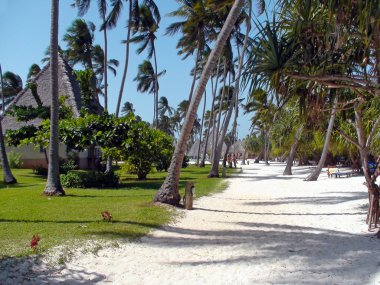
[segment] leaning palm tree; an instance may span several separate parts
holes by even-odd
[[[158,75],[157,58],[155,44],[156,37],[156,33],[159,27],[159,18],[155,17],[154,13],[150,10],[148,6],[144,5],[139,5],[139,21],[137,25],[136,24],[138,34],[129,40],[132,42],[140,44],[137,50],[138,54],[142,53],[145,49],[148,49],[148,59],[153,57],[154,63],[154,74],[156,78],[154,81],[154,87],[153,91],[154,97],[154,109],[155,107],[154,115],[155,113],[154,126],[158,121]]]
[[[5,147],[5,143],[2,128],[2,117],[0,117],[0,159],[2,164],[3,174],[3,179],[4,183],[8,184],[12,184],[17,183],[17,181],[13,175],[10,168],[9,164]],[[1,85],[2,101],[2,116],[4,115],[5,111],[4,97],[3,78],[1,66],[0,64],[0,81]]]
[[[51,17],[50,49],[51,48],[50,54],[51,58],[50,62],[51,92],[52,100],[51,107],[50,136],[49,153],[48,176],[46,185],[43,194],[50,196],[59,196],[66,195],[61,184],[59,172],[59,104],[58,81],[58,36],[59,0],[52,0]]]
[[[156,91],[159,87],[157,80],[158,77],[160,77],[165,74],[165,71],[160,72],[157,76],[155,71],[150,61],[146,59],[143,63],[138,66],[138,71],[137,75],[135,79],[133,80],[137,82],[137,91],[141,92],[142,93],[155,94]],[[154,105],[154,110],[153,125],[155,125],[155,123],[157,116],[156,112],[157,110],[155,106]]]
[[[203,70],[196,89],[191,100],[184,124],[174,152],[170,166],[165,181],[157,192],[154,198],[154,201],[174,205],[178,205],[180,200],[180,196],[178,191],[178,187],[180,171],[183,159],[185,155],[187,141],[191,133],[196,116],[196,113],[206,86],[209,79],[213,71],[217,61],[222,51],[223,47],[231,32],[242,10],[245,0],[235,0],[227,18],[220,32],[210,55]]]

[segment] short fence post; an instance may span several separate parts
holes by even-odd
[[[195,187],[193,182],[186,182],[185,190],[184,203],[185,209],[190,210],[194,209],[193,208],[193,198]]]

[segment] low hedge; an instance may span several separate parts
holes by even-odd
[[[114,188],[119,186],[119,176],[115,174],[115,173],[111,171],[106,173],[94,171],[87,171],[73,170],[75,171],[70,171],[66,174],[61,174],[61,182],[63,187],[70,188]]]

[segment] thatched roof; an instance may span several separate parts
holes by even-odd
[[[245,149],[242,141],[240,140],[236,141],[230,148],[230,152],[234,152],[237,153],[235,152],[244,153],[245,151]]]
[[[59,96],[67,96],[66,104],[72,107],[74,117],[79,117],[79,111],[81,107],[81,101],[80,88],[72,69],[64,59],[60,55],[58,58],[58,82]],[[48,63],[35,77],[31,82],[38,84],[37,85],[37,92],[44,106],[51,106],[51,94],[50,63]],[[29,88],[26,88],[21,91],[9,105],[7,109],[14,105],[21,106],[30,106],[37,107],[37,104]],[[35,119],[28,122],[19,122],[12,116],[6,114],[2,119],[2,126],[4,131],[8,129],[18,129],[23,126],[30,125],[40,125],[41,119]],[[102,108],[98,102],[95,102],[100,113]]]

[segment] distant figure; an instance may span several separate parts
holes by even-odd
[[[234,152],[232,155],[232,162],[234,166],[235,169],[236,167],[236,161],[237,163],[236,157]]]
[[[232,159],[231,154],[228,154],[227,159],[228,164],[229,168],[232,168]]]

